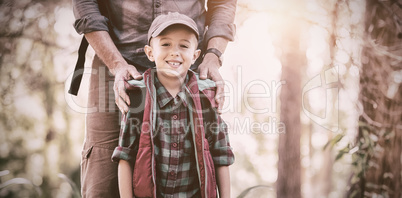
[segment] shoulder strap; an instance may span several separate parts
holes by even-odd
[[[76,63],[72,79],[68,93],[77,96],[79,90],[83,75],[84,71],[85,57],[87,49],[89,44],[87,40],[84,35],[81,42],[80,46],[79,46],[77,63]],[[100,10],[101,15],[107,18],[109,13],[108,14],[107,6],[105,1],[97,1],[99,10]]]
[[[145,87],[144,88],[140,88],[132,90],[129,90],[128,93],[130,100],[130,118],[134,118],[134,119],[138,120],[139,123],[142,124],[144,111],[145,105],[146,90]],[[138,129],[142,128],[140,127],[142,126],[137,126]]]
[[[79,88],[82,80],[84,69],[85,60],[85,56],[88,46],[88,42],[85,37],[84,35],[78,51],[78,60],[77,60],[73,75],[68,93],[69,93],[76,96],[78,93]]]
[[[200,93],[200,98],[202,110],[203,122],[205,133],[205,137],[207,140],[209,144],[210,147],[212,143],[212,136],[205,130],[211,130],[215,127],[211,127],[212,123],[213,125],[215,120],[216,122],[216,111],[212,106],[208,98],[201,92]]]
[[[213,121],[215,117],[214,111],[209,101],[209,99],[201,93],[200,95],[203,95],[200,99],[201,103],[204,123],[209,123],[213,122]]]

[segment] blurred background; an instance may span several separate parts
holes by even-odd
[[[238,0],[236,19],[237,31],[235,41],[230,43],[225,54],[224,64],[220,71],[225,81],[225,103],[222,116],[229,126],[230,140],[236,156],[236,162],[231,168],[232,197],[401,197],[402,111],[401,97],[402,67],[402,2],[393,0],[370,1],[358,0],[327,0],[280,1],[268,0]],[[93,108],[86,106],[86,90],[91,69],[87,61],[83,84],[77,97],[68,94],[67,90],[77,57],[77,52],[82,36],[77,34],[73,27],[74,19],[71,0],[1,0],[0,5],[0,87],[1,93],[0,116],[0,197],[80,197],[80,158],[85,128],[84,124],[85,114]],[[94,55],[93,49],[89,49],[87,60]]]

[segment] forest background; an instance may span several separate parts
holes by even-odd
[[[238,197],[401,197],[402,109],[401,97],[402,67],[402,2],[393,0],[376,0],[372,1],[356,0],[308,0],[300,1],[286,0],[282,1],[238,0],[236,18],[237,32],[235,41],[228,45],[223,66],[220,71],[225,81],[225,104],[222,116],[229,126],[230,140],[236,156],[236,162],[231,168],[232,196]],[[83,84],[77,98],[67,93],[81,38],[73,28],[74,18],[70,0],[0,0],[0,88],[1,92],[0,117],[0,197],[80,197],[79,188],[80,155],[84,136],[84,115],[99,108],[86,106],[86,91],[89,76],[94,72],[87,61]],[[87,60],[94,56],[91,48],[87,54]]]

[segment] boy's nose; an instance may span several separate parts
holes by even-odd
[[[179,54],[179,49],[176,47],[175,47],[171,49],[170,54],[172,56],[178,56]]]

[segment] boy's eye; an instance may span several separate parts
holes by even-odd
[[[186,45],[180,45],[180,47],[184,48],[188,48],[188,46]]]
[[[168,43],[163,43],[162,46],[170,46],[170,44]]]

